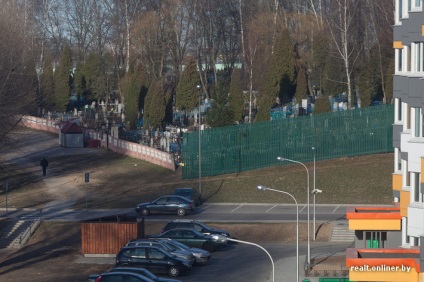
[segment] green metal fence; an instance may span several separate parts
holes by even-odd
[[[202,132],[201,141],[201,170],[202,176],[209,176],[246,171],[281,164],[276,158],[278,156],[302,162],[308,162],[313,160],[312,146],[316,148],[316,160],[390,152],[393,152],[392,139],[393,105],[383,105],[360,109],[290,118],[281,120],[208,129]],[[198,178],[199,132],[184,133],[182,147],[183,175],[184,179]]]

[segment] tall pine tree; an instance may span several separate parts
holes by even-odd
[[[229,99],[230,107],[232,111],[233,115],[232,120],[235,121],[240,121],[243,119],[244,103],[243,89],[242,88],[241,73],[239,69],[235,68],[232,73],[230,88],[230,95]]]
[[[161,79],[152,82],[151,88],[152,90],[152,95],[150,103],[149,112],[149,119],[151,127],[159,128],[163,128],[165,117],[166,105],[165,98],[165,94],[163,90],[163,83]],[[150,93],[150,88],[149,91]]]
[[[53,71],[53,65],[51,57],[47,55],[45,58],[43,66],[43,72],[41,78],[41,85],[40,102],[40,106],[44,108],[49,111],[52,111],[54,108],[54,95],[55,91]]]
[[[196,62],[193,58],[191,58],[181,76],[177,86],[176,97],[176,108],[181,111],[185,111],[189,112],[199,105],[199,100],[200,90],[196,88],[199,83],[199,79]]]
[[[223,83],[219,83],[216,89],[215,93],[214,98],[211,104],[211,108],[209,109],[206,118],[206,123],[212,127],[220,127],[228,125],[234,124],[233,119],[234,113],[233,113],[229,103],[228,89]]]
[[[255,121],[263,121],[271,119],[269,113],[270,109],[275,103],[277,96],[282,104],[291,100],[293,96],[294,88],[294,84],[296,76],[295,65],[294,51],[289,29],[285,29],[277,35],[274,50],[268,65],[266,78],[264,83],[261,87],[260,96],[258,103],[258,112]]]
[[[70,98],[72,81],[72,77],[71,72],[73,67],[72,60],[72,55],[70,45],[66,45],[59,59],[59,63],[56,69],[54,74],[55,96],[54,100],[55,106],[55,110],[61,112],[66,111],[69,103]]]
[[[302,102],[302,99],[307,99],[308,95],[307,80],[306,82],[305,70],[301,67],[298,73],[297,81],[295,99],[296,97],[296,101],[300,106]]]

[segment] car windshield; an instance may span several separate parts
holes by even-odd
[[[173,251],[177,250],[175,247],[175,246],[168,244],[165,242],[163,245],[167,250],[172,252]]]
[[[168,241],[170,242],[166,242],[166,244],[173,245],[174,247],[176,246],[181,249],[189,249],[189,247],[177,241]]]
[[[212,229],[208,226],[207,226],[204,224],[200,222],[198,222],[196,223],[204,229],[208,230]]]
[[[135,269],[129,268],[115,268],[110,271],[111,272],[128,272],[137,273],[147,277],[153,280],[158,280],[158,277],[149,271],[145,269],[141,269],[133,268]]]

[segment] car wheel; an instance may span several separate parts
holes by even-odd
[[[212,246],[214,245],[208,242],[207,242],[205,243],[204,244],[202,248],[203,249],[211,253],[212,252],[215,250],[214,246]]]
[[[186,212],[186,210],[182,208],[179,208],[177,211],[177,215],[180,216],[185,216]]]
[[[173,277],[175,277],[179,276],[180,272],[179,268],[175,266],[171,266],[168,271],[169,275]]]
[[[146,208],[144,208],[141,210],[141,214],[145,216],[148,215],[149,215],[149,210]]]

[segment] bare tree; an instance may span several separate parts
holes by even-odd
[[[385,88],[386,84],[387,64],[388,66],[387,54],[391,55],[391,48],[390,43],[392,39],[392,32],[387,32],[392,30],[391,26],[393,25],[393,17],[391,13],[394,9],[392,1],[378,1],[374,0],[374,1],[367,0],[367,4],[368,12],[369,22],[372,28],[373,34],[373,43],[377,44],[378,52],[378,56],[377,60],[383,95],[383,103],[385,104],[387,101],[386,97],[388,96]]]
[[[36,97],[35,93],[37,88],[35,62],[32,57],[31,46],[25,45],[27,35],[23,25],[16,24],[16,20],[23,19],[24,11],[25,8],[19,5],[16,1],[6,0],[0,0],[0,26],[2,26],[0,33],[0,121],[0,140],[4,140],[6,136],[17,124],[22,116],[36,109]]]
[[[93,20],[93,15],[92,6],[90,1],[84,0],[67,0],[69,1],[64,1],[65,5],[67,22],[66,24],[69,29],[71,42],[77,49],[77,55],[78,61],[84,61],[87,51],[91,42],[90,31],[91,27],[91,23]]]
[[[352,40],[351,31],[352,26],[357,17],[355,17],[358,5],[358,2],[354,0],[334,0],[333,3],[333,17],[328,17],[327,19],[330,33],[334,43],[338,55],[343,61],[346,80],[348,98],[348,109],[352,108],[352,94],[353,90],[352,83],[352,74],[354,70],[355,63],[358,57],[362,45]]]

